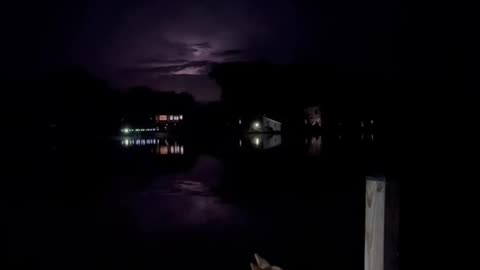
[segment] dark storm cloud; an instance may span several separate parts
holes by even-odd
[[[131,0],[80,1],[76,0],[67,1],[57,0],[50,4],[31,1],[35,8],[31,12],[25,13],[24,5],[16,5],[13,17],[22,22],[21,45],[10,46],[15,52],[7,57],[15,63],[17,58],[42,72],[50,66],[81,65],[97,76],[107,79],[115,86],[127,87],[139,84],[146,85],[159,90],[170,89],[182,84],[182,90],[193,94],[196,98],[204,100],[205,88],[208,84],[217,95],[206,95],[218,97],[218,90],[214,83],[197,83],[209,80],[207,74],[210,63],[237,60],[245,60],[250,57],[262,56],[262,52],[275,52],[280,55],[279,50],[266,50],[264,41],[278,42],[272,35],[272,29],[276,28],[277,22],[285,19],[288,1],[280,0],[259,5],[259,1],[243,0],[222,1],[218,0],[179,0],[175,1]],[[288,27],[284,27],[283,34],[288,35]],[[249,53],[239,53],[249,47]],[[29,14],[24,19],[20,14]],[[125,76],[125,71],[129,71],[129,76]],[[203,90],[197,90],[200,84]],[[185,79],[185,84],[178,83]]]
[[[150,58],[148,59],[144,59],[137,62],[137,66],[140,68],[145,67],[153,67],[164,66],[177,65],[184,64],[188,62],[188,60],[184,59],[183,59],[163,60],[154,58]]]
[[[190,75],[171,75],[159,72],[146,72],[142,71],[136,72],[123,72],[121,77],[120,75],[115,82],[118,86],[141,85],[157,86],[161,85],[163,91],[173,91],[179,93],[192,93],[190,89],[195,86],[194,96],[198,101],[203,102],[217,100],[221,97],[221,92],[216,83],[208,78],[208,76]]]
[[[213,47],[207,42],[205,42],[201,43],[193,44],[192,46],[196,48],[203,49],[209,49]]]
[[[125,69],[124,72],[131,73],[131,72],[136,73],[140,72],[151,73],[161,75],[204,75],[207,73],[208,69],[212,62],[208,61],[193,61],[189,62],[180,62],[176,64],[166,64],[165,62],[153,63],[148,63],[147,65],[130,68]]]
[[[204,99],[206,83],[198,83],[190,77],[197,76],[203,80],[209,80],[206,74],[210,63],[257,59],[266,59],[276,63],[289,63],[298,59],[329,62],[337,64],[388,61],[389,36],[384,36],[390,25],[390,13],[386,4],[380,1],[366,2],[343,0],[336,2],[273,0],[232,0],[228,1],[214,0],[180,0],[174,1],[134,0],[76,0],[66,1],[58,0],[50,4],[33,1],[27,12],[24,4],[13,10],[4,9],[11,15],[3,25],[17,24],[19,30],[16,34],[15,44],[7,44],[3,52],[8,52],[6,59],[9,64],[27,63],[32,73],[48,70],[49,66],[82,65],[97,76],[107,79],[114,85],[125,87],[141,84],[160,90],[181,85],[182,90],[191,93],[197,98]],[[212,85],[212,93],[219,91]],[[131,72],[124,78],[126,70]],[[183,85],[178,80],[186,80]],[[202,90],[196,90],[202,84]]]
[[[193,61],[186,64],[179,66],[177,70],[174,71],[170,74],[185,75],[206,75],[209,67],[212,62],[208,61]]]
[[[238,57],[243,56],[246,54],[246,50],[234,49],[230,49],[232,50],[228,50],[220,51],[212,53],[213,56],[218,57],[228,57],[226,58],[234,57]]]

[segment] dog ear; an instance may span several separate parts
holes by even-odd
[[[271,268],[271,266],[265,259],[261,257],[257,254],[254,254],[257,264],[260,269],[264,269]]]

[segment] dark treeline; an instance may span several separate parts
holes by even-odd
[[[83,69],[69,69],[61,72],[50,74],[42,78],[19,82],[11,82],[6,85],[2,94],[2,121],[4,129],[16,134],[23,133],[50,135],[55,134],[59,135],[78,136],[86,134],[95,135],[116,135],[124,122],[129,120],[137,122],[158,113],[184,113],[190,115],[195,115],[194,111],[199,109],[191,95],[157,91],[146,87],[135,87],[125,90],[114,89],[106,82],[96,78]]]
[[[2,94],[6,95],[4,107],[6,128],[14,131],[25,132],[34,132],[38,134],[50,132],[82,134],[112,130],[116,124],[115,120],[118,112],[119,93],[110,88],[106,82],[95,78],[85,71],[80,69],[73,69],[49,75],[38,79],[33,79],[19,83],[10,83]]]
[[[92,76],[82,69],[72,69],[19,83],[6,83],[2,92],[2,121],[4,129],[43,132],[64,132],[72,134],[117,134],[124,122],[133,121],[138,122],[155,114],[185,114],[185,122],[192,131],[219,131],[224,129],[225,125],[244,115],[264,114],[282,122],[286,131],[299,130],[304,126],[304,107],[320,105],[325,127],[335,129],[340,121],[346,126],[356,126],[362,120],[375,120],[376,126],[385,130],[411,129],[415,126],[442,122],[448,129],[463,119],[452,119],[453,112],[471,114],[474,99],[460,107],[460,101],[469,100],[462,97],[468,94],[462,81],[462,66],[458,58],[451,58],[450,63],[460,68],[435,76],[416,76],[400,72],[395,76],[387,77],[378,75],[340,72],[335,67],[303,64],[289,65],[276,65],[266,62],[246,62],[217,64],[212,69],[210,75],[222,88],[222,100],[208,104],[197,104],[190,94],[155,91],[146,87],[136,87],[126,90],[113,89],[106,82]]]
[[[309,65],[274,65],[264,62],[254,63],[232,63],[216,65],[213,69],[211,75],[223,89],[223,100],[230,116],[243,115],[251,113],[264,114],[280,119],[288,126],[294,126],[296,130],[303,125],[303,109],[309,106],[320,106],[325,122],[326,127],[335,128],[340,121],[348,126],[348,122],[360,123],[362,119],[368,120],[373,119],[381,121],[387,108],[385,102],[391,94],[392,83],[382,79],[369,79],[365,77],[342,74],[336,71],[333,67]]]
[[[222,88],[224,105],[230,116],[234,117],[251,113],[264,114],[280,119],[295,130],[302,124],[304,107],[319,105],[327,128],[337,128],[339,121],[350,127],[358,125],[361,120],[374,120],[378,128],[384,130],[412,129],[422,125],[437,123],[441,112],[446,127],[452,127],[455,121],[450,118],[453,112],[459,113],[467,109],[459,105],[459,101],[464,100],[470,93],[465,89],[458,71],[432,76],[417,75],[409,73],[407,68],[391,76],[369,73],[352,73],[337,71],[334,66],[324,66],[303,64],[291,65],[275,65],[265,62],[220,64],[213,67],[211,75]]]
[[[154,121],[153,117],[160,114],[176,115],[181,114],[187,115],[186,119],[190,119],[196,106],[194,99],[191,95],[183,93],[178,94],[173,92],[166,92],[156,91],[147,87],[140,86],[140,87],[129,88],[127,92],[123,93],[120,102],[120,107],[119,112],[122,126],[128,126],[147,127],[151,126]]]

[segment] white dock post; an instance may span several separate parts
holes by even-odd
[[[386,183],[384,177],[376,177],[366,176],[366,190],[365,229],[365,240],[364,263],[364,270],[384,270],[384,258],[385,224],[385,205]]]

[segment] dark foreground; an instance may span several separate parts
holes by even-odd
[[[66,139],[54,142],[29,140],[15,142],[7,146],[8,164],[4,197],[8,206],[8,211],[5,217],[8,231],[8,259],[12,268],[51,269],[123,268],[130,269],[248,269],[254,253],[258,253],[285,269],[364,269],[365,175],[385,173],[378,145],[381,139],[369,134],[348,135],[336,135],[295,138],[274,137],[212,138],[208,142],[191,139],[178,139],[161,137],[70,140]]]

